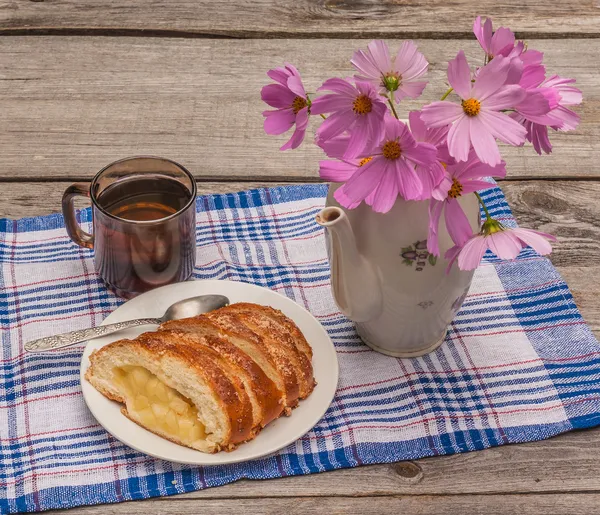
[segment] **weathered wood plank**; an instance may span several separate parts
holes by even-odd
[[[173,498],[163,498],[151,504],[147,502],[134,502],[58,511],[51,513],[120,515],[144,513],[171,513],[195,515],[199,513],[205,515],[231,513],[242,513],[246,515],[285,514],[302,514],[309,513],[333,515],[359,514],[364,515],[395,515],[402,513],[426,515],[431,514],[450,514],[521,515],[525,513],[529,515],[587,515],[599,513],[600,494],[548,494],[542,495],[410,496],[358,498],[344,497],[268,499],[204,499],[200,502],[193,500],[177,500]]]
[[[6,0],[0,4],[0,31],[6,33],[40,33],[77,31],[81,33],[134,33],[189,36],[219,35],[233,37],[315,37],[324,35],[342,37],[367,37],[379,35],[398,37],[432,37],[447,36],[462,37],[469,33],[472,20],[477,14],[486,14],[494,18],[497,23],[506,25],[528,37],[541,34],[554,36],[598,34],[600,30],[600,14],[595,3],[588,0],[564,0],[560,2],[545,2],[538,0],[510,0],[501,2],[483,0],[475,4],[462,0],[438,0],[411,2],[390,0],[281,0],[232,0],[217,2],[206,0],[162,0],[156,1],[136,0],[123,3],[118,0],[70,0],[36,1]]]
[[[265,107],[259,99],[260,88],[267,82],[266,69],[290,60],[301,68],[308,91],[314,91],[327,76],[345,76],[351,73],[349,62],[353,49],[366,46],[365,40],[225,40],[203,39],[36,37],[0,37],[0,179],[89,177],[112,160],[130,155],[151,154],[173,158],[206,180],[236,177],[259,181],[316,178],[320,152],[310,142],[318,121],[311,124],[305,145],[295,151],[279,152],[285,137],[270,137],[263,134],[261,112]],[[586,98],[580,112],[584,121],[575,133],[554,135],[555,154],[539,158],[530,147],[504,149],[510,177],[600,176],[600,85],[597,67],[592,66],[600,52],[600,40],[531,40],[528,45],[545,51],[551,72],[577,78]],[[446,63],[460,48],[456,41],[426,41],[419,42],[422,50],[431,62],[430,85],[426,90],[422,102],[433,101],[444,92]],[[482,55],[474,41],[462,44],[475,64]],[[414,102],[401,105],[402,113],[417,106]]]

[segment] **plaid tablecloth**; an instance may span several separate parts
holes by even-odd
[[[197,279],[234,279],[258,284],[281,292],[307,308],[321,321],[336,345],[340,366],[340,383],[334,403],[312,432],[272,457],[238,465],[203,467],[189,467],[160,461],[135,452],[109,436],[92,418],[82,399],[78,373],[83,345],[52,355],[25,355],[22,344],[30,339],[98,324],[122,302],[106,290],[93,271],[92,253],[69,242],[60,215],[0,222],[0,318],[2,339],[0,361],[0,513],[12,513],[145,498],[222,485],[243,478],[269,478],[468,451],[546,438],[566,431],[600,424],[600,347],[579,314],[567,287],[549,261],[526,248],[515,262],[502,263],[490,256],[476,272],[473,286],[444,343],[435,353],[420,358],[399,360],[374,353],[361,343],[349,321],[339,313],[332,299],[322,230],[314,223],[314,215],[323,206],[326,186],[311,185],[258,190],[197,198]],[[488,207],[507,224],[515,223],[501,191],[495,187],[483,194]],[[83,224],[89,224],[90,211],[80,213]]]

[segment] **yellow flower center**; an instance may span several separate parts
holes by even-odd
[[[462,194],[463,188],[462,183],[458,182],[456,178],[453,178],[452,186],[448,192],[448,197],[455,199],[461,196]]]
[[[299,111],[307,106],[307,102],[306,99],[300,96],[296,96],[293,102],[291,107],[292,107],[294,114],[297,114]]]
[[[367,114],[371,112],[372,108],[372,101],[368,96],[364,95],[360,95],[354,100],[353,105],[353,111],[357,114]]]
[[[367,157],[360,160],[358,166],[361,167],[368,163],[369,162],[374,158],[372,157]]]
[[[472,98],[462,101],[462,107],[464,112],[469,116],[476,116],[480,111],[481,107],[481,103],[477,100]]]
[[[444,162],[440,161],[440,163],[445,170],[447,169],[447,164]]]
[[[399,158],[401,154],[401,149],[399,143],[396,141],[387,141],[382,148],[382,152],[384,157],[390,160],[394,160]]]

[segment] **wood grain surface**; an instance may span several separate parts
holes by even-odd
[[[299,66],[308,90],[313,92],[326,77],[351,75],[349,60],[354,49],[366,46],[369,37],[384,37],[396,48],[400,39],[414,37],[431,64],[428,88],[419,103],[402,103],[403,113],[440,97],[445,88],[446,63],[462,47],[475,65],[482,57],[470,31],[475,14],[493,16],[496,26],[508,25],[533,48],[543,50],[550,72],[577,78],[584,95],[581,127],[574,133],[553,136],[555,154],[538,158],[531,148],[503,148],[510,176],[501,185],[520,224],[558,235],[552,261],[568,283],[577,304],[596,336],[600,336],[600,65],[600,0],[505,0],[159,0],[0,0],[0,217],[36,216],[58,211],[63,190],[73,180],[89,180],[101,167],[124,156],[148,154],[161,155],[181,162],[198,177],[199,194],[234,191],[282,183],[317,182],[320,153],[309,143],[317,123],[310,127],[307,144],[297,151],[280,153],[285,137],[266,137],[262,130],[260,87],[268,82],[265,71],[288,60]],[[497,447],[478,452],[264,481],[246,481],[178,496],[56,512],[66,514],[279,514],[528,514],[559,515],[600,513],[600,429],[565,434],[545,441]]]
[[[199,178],[218,180],[222,178],[254,180],[316,180],[321,152],[310,142],[320,119],[312,120],[305,144],[295,151],[278,151],[287,138],[264,135],[260,87],[268,82],[265,70],[291,60],[300,68],[308,91],[315,91],[326,77],[352,74],[349,62],[353,49],[366,46],[365,40],[225,40],[203,39],[54,37],[8,37],[0,38],[0,180],[45,178],[89,178],[110,161],[132,155],[152,154],[172,158],[189,168]],[[597,69],[591,65],[600,53],[600,39],[582,40],[530,40],[529,45],[544,51],[553,72],[577,79],[586,100],[579,110],[583,120],[576,132],[551,135],[555,148],[553,156],[538,156],[530,145],[522,148],[502,147],[510,178],[553,177],[600,177],[600,85]],[[459,45],[454,41],[423,40],[417,42],[431,63],[430,84],[421,100],[401,104],[401,115],[441,96],[446,89],[446,62],[455,56]],[[482,52],[475,42],[461,42],[473,63],[480,62]]]
[[[548,37],[587,36],[598,37],[600,33],[600,13],[596,0],[563,0],[559,1],[523,0],[481,0],[477,2],[464,0],[225,0],[100,0],[5,0],[0,3],[0,32],[7,34],[47,33],[60,34],[131,34],[196,37],[200,36],[253,37],[376,37],[470,37],[471,24],[477,14],[486,14],[494,18],[498,25],[507,25],[524,37],[544,36]]]

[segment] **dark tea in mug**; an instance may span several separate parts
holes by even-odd
[[[86,235],[69,216],[72,211],[72,195],[81,194],[82,185],[74,185],[66,191],[63,203],[68,230],[73,240],[83,246],[94,248],[96,271],[109,287],[121,296],[131,297],[156,287],[184,280],[191,275],[195,262],[195,200],[196,188],[194,178],[182,167],[170,161],[158,158],[131,158],[113,164],[101,171],[92,182],[89,191],[93,207],[94,235]]]

